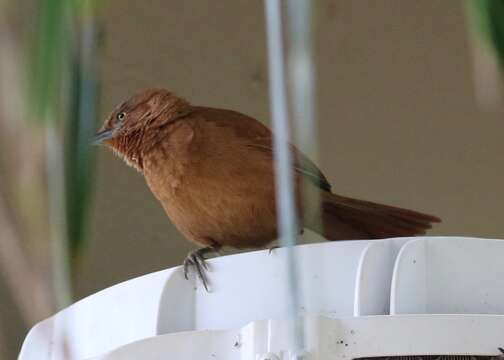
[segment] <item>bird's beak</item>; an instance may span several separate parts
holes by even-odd
[[[99,131],[95,136],[93,139],[93,145],[99,145],[103,143],[103,142],[112,138],[113,136],[114,129],[104,129],[106,130]]]

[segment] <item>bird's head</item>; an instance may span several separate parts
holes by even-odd
[[[147,89],[133,96],[118,106],[108,117],[95,136],[94,140],[94,144],[105,145],[111,148],[129,164],[138,170],[142,170],[142,149],[145,148],[146,142],[150,142],[158,129],[169,123],[183,113],[187,111],[190,106],[187,102],[168,91],[163,89]]]

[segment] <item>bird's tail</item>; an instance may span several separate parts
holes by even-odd
[[[396,207],[360,200],[344,197],[327,192],[322,192],[322,223],[314,228],[307,226],[320,233],[329,240],[373,239],[420,235],[425,234],[426,230],[430,229],[433,223],[440,222],[440,219],[434,216]]]

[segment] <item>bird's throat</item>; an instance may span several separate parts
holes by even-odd
[[[111,142],[110,146],[114,152],[118,157],[122,158],[127,165],[132,167],[141,173],[143,170],[143,158],[141,150],[141,137],[137,135],[138,136],[126,136],[119,138],[115,139]]]

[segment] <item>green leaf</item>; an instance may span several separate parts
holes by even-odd
[[[80,40],[74,48],[71,71],[71,96],[68,114],[66,152],[66,182],[67,220],[70,255],[75,259],[83,245],[86,235],[94,166],[94,147],[90,144],[94,134],[97,115],[98,89],[98,79],[96,62],[98,49],[98,35],[96,21],[91,17],[82,18],[80,30]]]
[[[501,66],[504,67],[504,0],[466,0],[466,9],[468,16],[470,25],[474,33],[478,35],[481,40],[495,53]]]
[[[32,114],[31,118],[41,122],[56,121],[56,114],[60,96],[61,74],[61,68],[64,63],[65,44],[65,34],[64,30],[67,25],[65,20],[67,13],[66,5],[69,1],[61,0],[40,0],[39,4],[37,24],[32,51],[30,93],[32,108]]]

